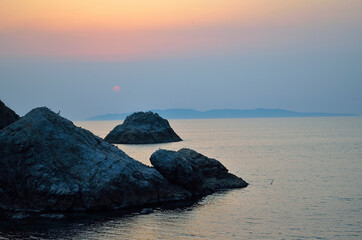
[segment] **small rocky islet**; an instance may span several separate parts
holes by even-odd
[[[105,140],[111,143],[118,144],[149,144],[160,143],[177,142],[182,140],[175,132],[171,127],[168,121],[157,114],[158,113],[148,112],[137,112],[127,116],[123,123],[115,127],[105,138]]]
[[[151,162],[154,167],[147,166],[138,161],[134,160],[117,147],[98,137],[89,131],[76,126],[70,121],[44,107],[34,109],[18,120],[0,131],[0,206],[0,210],[14,212],[38,212],[42,213],[51,211],[68,212],[106,210],[182,201],[195,197],[207,195],[222,189],[242,188],[248,185],[244,180],[232,174],[217,160],[208,158],[190,149],[182,149],[178,151],[158,150],[151,157]]]

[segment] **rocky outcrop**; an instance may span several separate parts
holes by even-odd
[[[0,130],[8,126],[19,119],[19,117],[13,110],[9,108],[0,100]]]
[[[38,211],[46,210],[63,211],[71,211],[105,209],[113,209],[144,204],[157,203],[186,199],[191,196],[189,192],[177,186],[170,184],[158,171],[131,158],[115,146],[94,135],[90,132],[81,128],[74,126],[72,122],[42,106],[31,111],[15,123],[0,131],[0,209],[7,210],[15,210]]]
[[[219,161],[205,156],[193,150],[184,148],[176,152],[167,150],[159,150],[152,154],[150,160],[152,165],[167,179],[174,184],[184,188],[196,196],[209,194],[221,189],[242,188],[248,185],[244,180],[228,172],[228,171]]]
[[[77,127],[70,121],[44,107],[34,109],[17,121],[4,129],[0,133],[0,210],[15,212],[41,212],[43,216],[58,217],[45,211],[78,211],[112,209],[185,200],[194,196],[198,197],[223,189],[247,187],[246,182],[232,174],[218,161],[204,156],[190,149],[182,149],[177,152],[164,150],[158,150],[151,157],[151,162],[155,168],[149,167],[133,159],[116,147],[84,129]],[[152,212],[146,207],[142,212],[147,213]],[[18,215],[21,219],[28,213]]]
[[[123,124],[116,126],[105,138],[105,140],[111,143],[120,144],[142,144],[161,143],[183,141],[173,130],[170,126],[168,121],[159,116],[157,113],[147,112],[137,112],[127,117],[123,123]]]

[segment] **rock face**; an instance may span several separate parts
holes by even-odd
[[[155,169],[144,165],[128,156],[124,152],[88,131],[73,125],[73,123],[46,108],[42,107],[33,110],[17,121],[0,132],[0,209],[7,210],[15,210],[19,209],[35,211],[49,210],[60,211],[77,211],[103,209],[112,209],[149,203],[157,203],[185,199],[191,196],[189,192],[177,186],[172,185]]]
[[[142,144],[161,143],[183,141],[173,130],[170,126],[167,120],[160,117],[157,113],[147,112],[137,112],[127,117],[123,123],[123,124],[116,126],[105,138],[105,140],[111,143],[122,144]]]
[[[19,119],[19,117],[14,111],[9,108],[0,100],[0,130],[8,126]]]
[[[176,152],[167,150],[159,150],[152,154],[150,160],[153,166],[167,179],[171,182],[184,188],[196,196],[209,194],[221,189],[242,188],[248,185],[244,180],[228,172],[228,171],[219,161],[205,156],[193,150],[184,148]]]

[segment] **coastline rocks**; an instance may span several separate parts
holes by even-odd
[[[191,192],[194,196],[202,195],[206,195],[222,189],[241,188],[245,187],[249,184],[242,179],[228,172],[228,171],[219,161],[205,156],[190,149],[184,148],[178,151],[158,150],[153,153],[150,159],[152,165],[167,179],[172,183],[180,186]]]
[[[8,126],[19,119],[19,117],[13,110],[9,108],[0,100],[0,130],[1,130]]]
[[[90,132],[76,126],[70,121],[43,107],[34,109],[19,120],[1,131],[0,132],[0,209],[14,211],[31,211],[36,212],[49,210],[56,211],[82,211],[89,210],[110,209],[171,201],[183,200],[191,196],[189,192],[177,186],[170,184],[158,171],[131,158],[115,146],[94,135]]]
[[[143,144],[162,143],[182,141],[182,140],[173,130],[170,126],[168,121],[159,116],[157,113],[147,112],[136,112],[126,118],[123,124],[116,126],[105,138],[105,140],[111,143],[120,144]]]

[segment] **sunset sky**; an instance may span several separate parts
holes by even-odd
[[[188,0],[181,1],[171,0],[86,0],[58,1],[36,0],[0,0],[0,98],[21,115],[37,106],[48,106],[55,111],[61,110],[65,116],[75,119],[83,119],[97,114],[126,112],[140,110],[171,108],[192,108],[200,110],[219,108],[283,108],[299,111],[354,113],[362,114],[362,2],[358,0]],[[114,91],[116,85],[119,89]]]

